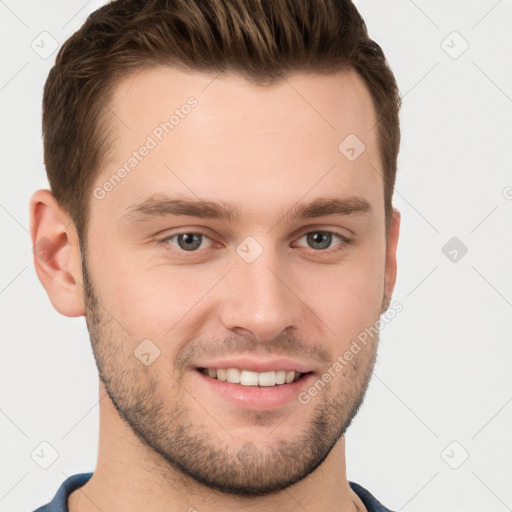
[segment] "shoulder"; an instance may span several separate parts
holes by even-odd
[[[368,512],[393,512],[387,508],[378,501],[370,492],[360,485],[354,482],[349,482],[349,484],[352,489],[359,497],[365,506]]]
[[[92,472],[88,473],[81,473],[70,476],[61,484],[52,500],[48,503],[38,508],[33,512],[68,512],[67,500],[69,496],[74,490],[83,485],[90,479],[93,474]]]

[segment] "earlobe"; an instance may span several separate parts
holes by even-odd
[[[388,302],[390,302],[396,281],[397,273],[397,259],[396,255],[400,229],[401,213],[394,207],[391,220],[387,245],[385,271],[385,281],[384,286],[385,290],[385,294],[388,298]],[[388,303],[386,309],[390,306]]]
[[[53,306],[63,315],[72,317],[83,316],[85,312],[82,291],[81,257],[78,238],[74,224],[67,213],[60,207],[49,189],[36,190],[30,201],[30,233],[32,241],[35,269],[39,279],[44,287]]]

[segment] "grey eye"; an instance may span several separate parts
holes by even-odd
[[[332,241],[333,234],[328,232],[311,232],[306,235],[307,241],[310,246],[314,249],[319,249],[319,250],[328,248],[331,245]]]
[[[177,235],[178,244],[180,248],[186,251],[193,251],[200,247],[201,245],[203,235],[199,234],[191,233],[185,233],[183,234]]]

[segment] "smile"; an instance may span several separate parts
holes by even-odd
[[[213,379],[235,384],[240,384],[244,386],[257,386],[268,387],[277,386],[285,384],[289,384],[298,380],[306,374],[291,370],[282,370],[259,372],[236,368],[197,368],[201,373]]]

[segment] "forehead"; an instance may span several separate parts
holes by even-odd
[[[140,131],[150,132],[156,123],[169,120],[170,116],[191,97],[195,97],[200,108],[196,109],[188,124],[190,129],[199,128],[205,133],[205,120],[215,121],[215,126],[210,126],[220,138],[224,133],[233,136],[240,124],[248,129],[270,129],[279,125],[294,126],[293,134],[300,132],[310,135],[318,130],[322,136],[332,131],[336,140],[350,130],[369,143],[375,123],[375,114],[371,97],[361,77],[352,69],[330,75],[323,75],[297,72],[272,85],[258,85],[231,73],[209,73],[189,72],[166,66],[159,66],[133,72],[117,84],[110,107],[111,119],[124,143],[135,145]]]
[[[108,192],[108,202],[117,209],[124,209],[134,202],[157,192],[176,192],[183,195],[240,200],[248,205],[255,196],[278,202],[285,192],[305,195],[309,190],[319,193],[327,191],[334,194],[347,192],[378,197],[382,189],[375,114],[371,97],[360,76],[351,70],[333,75],[296,73],[271,86],[257,85],[233,74],[186,72],[168,66],[137,71],[124,79],[117,86],[106,113],[114,134],[113,158],[103,166],[95,184],[101,186],[121,168],[125,169],[122,179]]]

